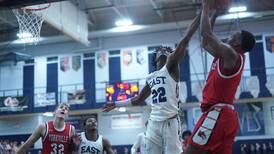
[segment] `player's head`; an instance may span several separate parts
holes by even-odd
[[[228,38],[228,42],[237,52],[242,53],[248,52],[252,50],[255,44],[256,43],[255,38],[253,34],[247,31],[243,30],[241,30],[241,31],[233,33],[229,39]]]
[[[157,70],[164,66],[167,60],[167,57],[174,51],[169,47],[161,47],[157,48],[153,54],[153,65]]]
[[[187,130],[182,133],[182,138],[183,140],[187,140],[191,135],[191,131]]]
[[[92,117],[90,117],[86,119],[84,125],[85,128],[88,132],[89,130],[92,131],[97,130],[97,122],[96,118]]]
[[[61,118],[65,119],[68,115],[70,109],[70,105],[67,103],[61,103],[56,107],[55,112],[55,117]]]

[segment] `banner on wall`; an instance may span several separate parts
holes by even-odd
[[[34,103],[34,107],[43,107],[47,106],[56,105],[56,103],[55,92],[51,92],[49,93],[40,93],[36,94],[36,98]]]
[[[259,135],[265,135],[264,119],[263,108],[262,102],[258,102],[254,103],[240,103],[235,105],[235,108],[238,113],[240,128],[238,134],[238,136],[242,136]]]
[[[126,129],[137,128],[141,128],[143,127],[142,118],[142,114],[138,113],[134,113],[136,114],[129,114],[113,115],[111,117],[111,128],[114,129]]]
[[[86,94],[85,90],[74,90],[76,91],[64,92],[62,93],[62,97],[61,101],[64,102],[66,102],[70,104],[70,105],[77,104],[82,104],[86,103]]]
[[[274,36],[273,34],[271,35],[264,35],[263,40],[263,49],[259,48],[258,48],[259,52],[263,52],[264,54],[264,61],[265,68],[264,68],[266,72],[267,77],[267,81],[266,86],[271,86],[271,80],[268,79],[270,79],[272,74],[274,74],[274,69],[272,69],[274,66],[273,60],[274,56]],[[260,45],[260,43],[257,43],[258,47]],[[263,59],[260,59],[262,60],[258,60],[261,61],[263,60]],[[258,59],[257,57],[256,61]],[[257,51],[257,48],[256,49]],[[262,50],[264,51],[261,51]]]
[[[274,53],[274,36],[265,36],[265,46],[267,51],[271,53]]]
[[[84,80],[83,73],[83,66],[82,55],[78,55],[80,54],[76,55],[72,55],[62,56],[59,58],[58,68],[58,85],[61,86],[62,86],[62,90],[67,91],[71,90],[71,86],[69,85],[78,86],[83,86],[83,78]]]
[[[9,96],[7,97],[0,97],[0,112],[3,111],[10,111],[14,112],[18,111],[22,111],[27,108],[28,108],[28,97],[24,96],[20,96],[16,97]]]
[[[126,66],[130,66],[132,63],[134,58],[133,57],[133,53],[131,49],[127,49],[129,50],[123,50],[122,53],[123,65]]]
[[[108,56],[107,52],[98,52],[100,53],[96,53],[96,66],[101,69],[104,69],[108,63],[108,59],[107,61]]]
[[[100,52],[96,52],[95,55],[95,79],[96,85],[95,85],[97,90],[96,93],[96,103],[106,102],[105,101],[105,93],[106,83],[108,83],[109,79],[109,56],[108,52],[102,51]]]
[[[69,56],[63,56],[65,57],[61,57],[60,60],[60,70],[63,72],[65,72],[69,70],[70,68],[70,63]]]
[[[74,55],[76,56],[72,56],[72,69],[75,71],[79,71],[81,67],[81,56],[79,55]]]
[[[134,48],[131,48],[121,49],[120,56],[121,54],[121,76],[122,80],[128,80],[137,79],[141,79],[146,77],[148,73],[148,51],[147,47],[138,47]]]

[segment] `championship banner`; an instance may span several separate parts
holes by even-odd
[[[109,81],[109,56],[108,52],[105,51],[95,52],[95,74],[96,90],[97,88],[95,99],[96,97],[96,103],[106,102],[105,101],[105,93],[106,83],[110,82]]]
[[[72,92],[64,92],[62,93],[62,97],[61,102],[66,102],[70,104],[70,105],[77,104],[82,104],[86,103],[86,95],[85,90],[77,90]]]
[[[137,128],[142,128],[143,125],[142,120],[142,114],[138,113],[134,113],[136,114],[127,114],[115,115],[111,116],[111,128],[114,129],[120,129]]]
[[[256,102],[258,103],[243,103],[237,104],[236,103],[235,108],[238,113],[238,115],[240,127],[238,134],[238,136],[242,136],[259,135],[265,135],[264,116],[263,110],[263,106],[261,102]]]
[[[121,49],[120,56],[121,54],[121,79],[124,80],[140,79],[145,78],[149,71],[148,70],[148,52],[147,47],[139,47],[137,48],[133,48]]]
[[[271,53],[274,53],[274,36],[265,36],[265,43],[266,47],[265,45],[267,51]]]
[[[0,112],[6,111],[10,111],[14,112],[19,111],[23,111],[23,110],[28,108],[28,97],[24,96],[20,96],[16,97],[9,96],[7,97],[0,97]]]
[[[58,66],[58,85],[63,87],[61,89],[66,91],[71,89],[64,89],[68,87],[64,87],[64,86],[69,85],[82,85],[83,83],[83,66],[82,55],[69,55],[65,56],[60,56]]]
[[[67,56],[63,57],[61,57],[60,60],[60,70],[64,72],[68,71],[70,68],[70,64],[69,57]]]
[[[78,71],[80,70],[81,66],[81,56],[79,55],[74,55],[76,56],[72,56],[72,69],[77,72]]]
[[[56,105],[56,102],[55,93],[53,92],[49,93],[39,93],[35,95],[35,98],[34,107],[43,107],[47,106]]]
[[[274,74],[274,69],[270,69],[274,67],[273,59],[274,57],[274,35],[264,35],[263,43],[264,47],[264,56],[266,72],[266,75],[270,75]]]

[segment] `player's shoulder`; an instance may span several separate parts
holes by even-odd
[[[150,73],[146,76],[146,80],[151,80],[154,76],[156,71]]]
[[[48,123],[49,122],[42,122],[44,123],[39,123],[38,126],[39,129],[45,129],[47,127]]]
[[[47,130],[47,122],[43,122],[45,123],[39,123],[36,129],[36,131],[38,131],[41,136],[44,136]]]
[[[238,54],[238,53],[232,46],[227,43],[223,43],[222,41],[222,45],[224,46],[222,46],[223,48],[221,49],[225,50],[226,53],[229,53],[234,55],[235,56],[239,55]]]
[[[73,125],[66,123],[67,126],[68,124],[70,131],[70,136],[77,135],[77,133],[75,127]]]

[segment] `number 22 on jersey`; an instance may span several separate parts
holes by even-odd
[[[156,90],[157,89],[153,89],[152,94],[151,92],[152,96],[152,102],[153,104],[162,103],[167,101],[166,95],[166,91],[164,87],[160,87]]]

